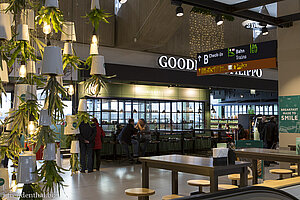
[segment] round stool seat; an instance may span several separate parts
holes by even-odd
[[[295,170],[296,170],[298,169],[298,165],[292,165],[291,164],[290,169]]]
[[[169,200],[183,197],[185,196],[175,195],[177,194],[173,194],[171,195],[167,195],[162,197],[162,200]]]
[[[298,176],[298,175],[297,171],[296,173],[293,173],[292,176]]]
[[[139,196],[137,197],[147,196],[154,195],[155,193],[155,191],[151,189],[143,188],[132,188],[130,189],[126,189],[125,191],[126,195],[133,196]]]
[[[201,187],[206,186],[210,186],[210,181],[208,180],[189,180],[187,181],[188,185],[195,186],[203,186]]]
[[[277,180],[264,180],[263,183],[274,182],[279,181]]]
[[[270,173],[275,174],[291,174],[294,172],[292,170],[286,169],[273,169],[269,170]]]
[[[235,189],[239,187],[238,186],[225,184],[219,184],[218,187],[219,191],[220,190]]]
[[[240,174],[230,174],[232,175],[228,175],[228,178],[231,180],[235,180],[236,181],[240,180]],[[253,179],[253,176],[249,174],[248,175],[248,180]]]

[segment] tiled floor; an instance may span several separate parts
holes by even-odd
[[[102,163],[101,171],[88,174],[83,174],[79,173],[71,176],[69,171],[63,175],[66,186],[60,197],[56,197],[57,200],[68,200],[66,199],[75,200],[133,200],[138,198],[125,196],[124,190],[128,188],[141,187],[141,165],[132,165],[128,163],[119,164],[118,162],[106,162],[108,161]],[[162,196],[167,195],[171,193],[171,175],[170,171],[154,169],[150,169],[150,188],[155,189],[156,194],[149,199],[154,200],[160,200]],[[189,195],[189,193],[197,190],[198,188],[186,185],[186,181],[190,179],[208,179],[208,177],[203,177],[190,174],[179,173],[179,193],[185,195]],[[219,179],[219,183],[231,184],[231,181],[225,176]],[[266,179],[277,179],[278,176],[269,174],[267,173]],[[63,163],[64,168],[68,166],[69,160],[65,159]],[[210,189],[205,187],[204,191],[208,191]],[[252,184],[250,180],[248,184]]]

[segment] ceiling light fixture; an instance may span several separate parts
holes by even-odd
[[[184,11],[182,7],[180,6],[179,5],[176,9],[176,16],[178,17],[182,17],[184,15]]]
[[[127,0],[119,0],[120,3],[123,4],[127,2]]]
[[[224,22],[222,15],[218,14],[217,16],[216,14],[215,20],[217,25],[219,26],[223,24]]]
[[[265,36],[269,34],[268,30],[266,26],[265,25],[262,29],[262,35]]]
[[[19,71],[19,76],[23,78],[25,78],[27,73],[27,70],[25,64],[26,64],[25,61],[21,61],[21,65]]]

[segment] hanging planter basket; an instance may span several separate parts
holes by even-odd
[[[14,99],[13,108],[18,108],[22,101],[21,100],[21,99],[25,101],[34,100],[38,99],[37,98],[37,87],[36,85],[22,84],[17,84],[16,83],[14,93],[15,91]]]
[[[48,46],[44,48],[44,54],[42,64],[42,75],[63,75],[62,55],[61,48],[56,46],[55,46]]]
[[[35,61],[31,61],[31,60],[27,62],[26,68],[27,74],[36,74],[36,65]]]
[[[10,11],[6,11],[7,9],[10,5],[9,3],[0,3],[0,13],[7,14],[9,15],[10,19],[10,26],[14,26],[15,24],[14,20],[14,16]]]
[[[73,135],[80,134],[79,129],[77,127],[77,116],[75,115],[68,115],[66,116],[66,120],[65,124],[66,122],[64,129],[64,135]]]
[[[75,24],[74,22],[63,22],[62,29],[61,37],[61,41],[76,41]]]
[[[79,101],[78,112],[87,112],[87,99],[80,99]]]
[[[100,55],[96,55],[92,57],[92,62],[90,75],[106,75],[105,64],[104,56]]]
[[[2,60],[2,70],[0,66],[0,76],[1,82],[6,83],[8,83],[9,82],[8,69],[6,61]]]
[[[11,40],[11,19],[9,14],[7,13],[0,12],[0,39],[9,40]]]
[[[92,43],[94,44],[90,44],[90,55],[98,55],[99,53],[98,48],[98,44]]]
[[[52,122],[51,124],[51,116],[49,114],[47,109],[44,109],[40,111],[39,124],[41,126],[51,126]]]
[[[75,153],[80,153],[80,148],[79,141],[77,140],[73,140],[71,143],[71,148],[70,153],[74,154]]]
[[[71,42],[68,42],[64,43],[64,46],[63,55],[73,55],[73,50],[72,43]]]
[[[50,7],[59,8],[59,5],[58,0],[46,0],[45,3],[45,7]]]
[[[22,10],[22,12],[21,16],[23,23],[24,21],[26,25],[27,24],[29,29],[34,30],[35,28],[35,17],[34,10],[32,9],[24,9],[26,10]]]
[[[4,194],[9,192],[10,189],[9,184],[9,178],[8,169],[6,168],[0,168],[0,178],[2,179],[1,181],[2,185],[1,183],[2,186],[0,188],[0,194]]]
[[[29,41],[29,29],[27,24],[19,24],[17,27],[17,38],[16,36],[17,41]]]
[[[99,0],[91,0],[91,10],[95,9],[99,9],[100,11],[100,5]]]
[[[49,161],[57,160],[56,159],[56,143],[48,143],[46,147],[45,146],[43,154],[44,160]]]
[[[22,183],[26,184],[35,183],[37,180],[37,174],[33,172],[37,171],[36,170],[36,155],[32,153],[26,153],[28,154],[23,154],[19,156],[19,161],[18,159],[19,164],[18,166],[17,181],[18,183]]]

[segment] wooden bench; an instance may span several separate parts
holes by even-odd
[[[288,187],[296,185],[300,185],[300,177],[296,177],[292,178],[289,178],[281,180],[272,180],[274,181],[269,180],[261,184],[257,184],[253,186],[259,186],[268,187],[272,188],[277,189]]]

